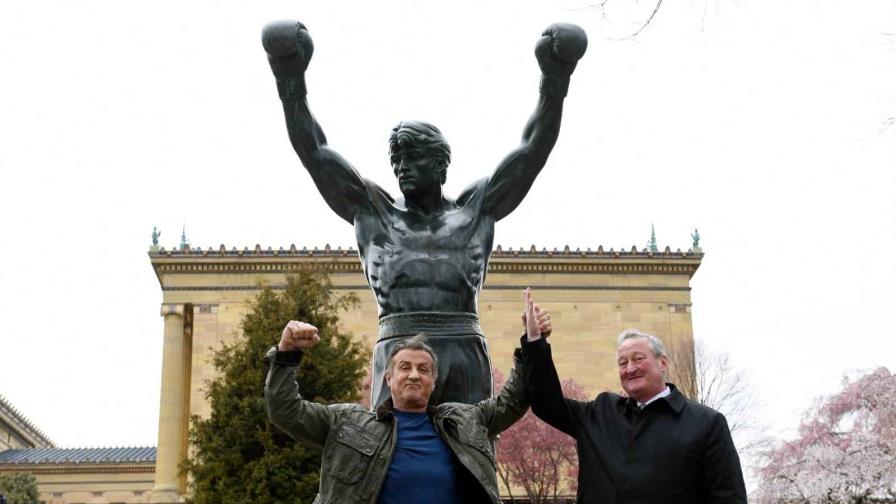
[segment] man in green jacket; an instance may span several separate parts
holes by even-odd
[[[391,389],[391,397],[372,413],[359,404],[322,405],[301,399],[295,372],[304,351],[320,341],[317,327],[298,321],[290,321],[284,329],[279,345],[267,354],[271,364],[265,388],[268,416],[272,423],[298,441],[323,448],[319,493],[314,503],[362,503],[391,504],[408,503],[457,504],[500,503],[492,439],[521,417],[529,406],[520,372],[520,355],[515,353],[515,367],[499,396],[473,404],[451,403],[427,406],[437,378],[438,357],[422,335],[400,343],[391,350],[384,378]],[[551,331],[550,316],[533,305],[526,292],[525,320],[527,337],[536,338]]]

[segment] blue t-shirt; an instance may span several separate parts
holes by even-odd
[[[397,424],[397,441],[394,453],[378,498],[378,504],[456,504],[461,502],[456,479],[456,467],[453,453],[437,433],[430,417],[425,413],[406,413],[393,410]]]

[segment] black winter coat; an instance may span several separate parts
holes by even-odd
[[[535,414],[549,424],[576,439],[579,465],[577,502],[581,504],[614,503],[643,504],[738,504],[747,502],[741,467],[726,420],[721,413],[686,398],[670,383],[671,395],[651,403],[642,410],[631,400],[612,393],[602,393],[589,403],[562,397],[561,384],[552,360],[550,345],[541,339],[523,345],[527,391]]]

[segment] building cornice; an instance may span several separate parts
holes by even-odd
[[[105,474],[114,473],[155,473],[155,462],[150,463],[132,464],[81,464],[77,463],[35,464],[10,464],[0,465],[0,473],[4,473],[25,472],[33,474],[94,474],[101,473]]]
[[[338,247],[334,249],[327,245],[322,249],[299,249],[294,245],[276,250],[257,245],[252,249],[227,248],[222,244],[218,249],[191,248],[168,250],[163,248],[150,250],[149,257],[160,283],[163,274],[289,274],[304,271],[322,271],[328,273],[362,273],[362,267],[355,249]],[[659,253],[635,248],[605,251],[601,245],[596,251],[565,248],[561,250],[538,250],[534,245],[528,249],[504,250],[499,245],[491,255],[488,273],[625,274],[671,274],[692,276],[700,266],[703,256],[702,251],[672,252],[669,247]]]

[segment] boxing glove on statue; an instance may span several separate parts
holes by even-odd
[[[264,26],[262,33],[262,44],[268,55],[269,63],[277,81],[279,96],[283,99],[294,96],[304,96],[306,92],[304,74],[312,56],[314,48],[312,40],[306,28],[302,23],[295,21],[277,21]]]
[[[540,92],[547,95],[565,97],[568,90],[570,76],[574,70],[578,61],[584,54],[587,48],[587,36],[584,30],[577,25],[565,23],[555,23],[545,29],[535,48],[535,55],[542,72]]]

